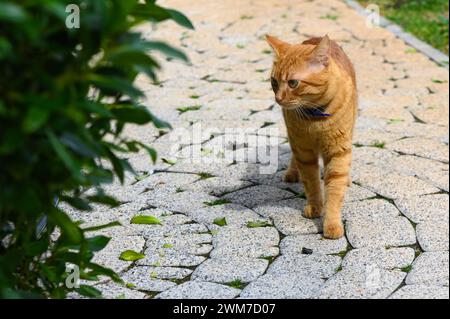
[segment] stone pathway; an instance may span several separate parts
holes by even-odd
[[[108,298],[449,298],[449,83],[448,71],[406,45],[384,28],[367,28],[364,18],[341,1],[238,0],[189,2],[175,0],[163,2],[186,13],[196,25],[196,31],[187,31],[170,22],[162,24],[155,30],[144,28],[149,35],[183,48],[190,58],[191,66],[175,61],[165,63],[157,86],[142,78],[137,82],[146,92],[145,104],[157,115],[170,122],[175,129],[171,131],[160,131],[150,126],[127,128],[127,133],[153,145],[160,156],[154,166],[144,153],[129,159],[140,174],[137,179],[129,175],[125,185],[113,184],[106,189],[125,203],[115,209],[100,207],[90,214],[72,212],[75,217],[84,220],[87,225],[95,225],[118,219],[124,225],[100,232],[114,237],[106,249],[95,256],[96,260],[120,273],[127,285],[122,287],[109,282],[98,284]],[[287,184],[281,179],[290,157],[290,151],[280,110],[274,103],[269,80],[272,55],[264,39],[266,32],[289,41],[301,41],[311,36],[327,34],[342,45],[353,61],[357,72],[360,96],[360,110],[354,142],[353,183],[347,195],[343,212],[346,226],[346,237],[335,241],[321,238],[320,221],[306,219],[301,215],[305,202],[301,185]],[[160,221],[161,225],[138,225],[129,223],[135,215],[152,215]],[[146,257],[133,263],[119,260],[119,254],[128,249],[143,253]]]

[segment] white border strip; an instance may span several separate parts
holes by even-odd
[[[411,34],[405,31],[399,26],[393,23],[387,19],[380,16],[380,26],[385,28],[414,48],[422,53],[441,66],[446,67],[444,68],[449,69],[449,56],[440,51],[426,43],[420,40]],[[359,13],[366,16],[365,10],[357,1],[353,0],[345,0],[345,2]]]

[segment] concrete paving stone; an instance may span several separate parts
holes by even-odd
[[[240,204],[251,208],[263,203],[268,202],[276,201],[295,196],[290,192],[273,187],[264,185],[257,185],[259,186],[254,186],[233,192],[226,195],[222,197],[234,203]]]
[[[179,251],[185,253],[196,255],[206,255],[212,250],[211,239],[211,235],[207,234],[189,234],[187,235],[177,235],[174,237],[148,237],[146,244],[147,248],[145,253],[150,255],[158,253],[160,255],[164,255],[167,253],[174,253]]]
[[[449,251],[445,252],[425,252],[420,255],[414,262],[412,266],[412,270],[408,274],[406,278],[405,283],[409,285],[417,284],[434,285],[445,286],[449,287]]]
[[[378,216],[374,217],[356,217],[351,219],[346,222],[346,231],[347,237],[353,248],[372,247],[381,247],[402,246],[411,245],[416,243],[416,238],[414,229],[409,220],[404,217],[399,217]]]
[[[395,125],[389,125],[386,127],[386,131],[392,133],[398,134],[402,137],[419,138],[423,138],[432,140],[435,139],[440,139],[448,135],[448,128],[436,125],[428,124],[424,124],[416,122],[402,122]]]
[[[127,288],[122,285],[113,282],[109,282],[104,284],[97,285],[94,287],[102,292],[102,298],[107,299],[145,299],[150,298],[146,294],[137,290]]]
[[[291,274],[281,275],[275,275],[267,274],[260,277],[255,281],[250,283],[247,287],[245,287],[240,295],[240,298],[247,299],[305,299],[314,297],[323,285],[324,280],[319,278],[302,275]]]
[[[199,192],[203,192],[215,196],[221,196],[228,193],[253,185],[251,182],[239,180],[229,179],[224,178],[220,177],[213,177],[211,178],[203,179],[184,187],[184,189]]]
[[[137,266],[132,268],[132,270],[135,270],[135,277],[141,276],[146,279],[150,276],[153,279],[176,280],[180,280],[185,278],[191,274],[192,270],[187,268],[167,267],[161,267],[141,266]]]
[[[210,232],[204,224],[190,223],[192,224],[172,225],[139,225],[141,229],[141,234],[144,238],[165,237],[177,236],[195,234],[202,234]]]
[[[410,155],[403,155],[390,159],[388,165],[394,168],[397,172],[408,175],[417,177],[432,185],[448,192],[449,188],[449,165],[437,161]]]
[[[374,192],[390,199],[395,199],[413,196],[417,196],[439,192],[439,189],[417,178],[400,174],[389,172],[389,178],[386,178],[386,171],[376,167],[367,167],[363,172],[360,168],[357,174],[353,174],[354,181]]]
[[[348,203],[349,202],[359,201],[364,199],[371,198],[376,196],[376,194],[367,189],[362,187],[355,184],[351,184],[351,186],[347,188],[346,194],[344,200],[344,202]]]
[[[214,223],[217,219],[225,218],[226,222],[226,227],[245,228],[249,222],[265,222],[271,224],[272,222],[268,219],[262,217],[253,211],[243,206],[234,204],[226,204],[222,205],[217,205],[193,211],[188,215],[197,222],[204,224],[211,230],[221,230],[223,226],[219,226]]]
[[[283,234],[286,235],[314,234],[320,232],[322,227],[321,223],[319,219],[311,219],[307,218],[302,215],[305,204],[305,200],[298,198],[294,198],[271,203],[267,203],[259,205],[253,208],[258,214],[272,219],[276,228]]]
[[[177,188],[182,186],[191,184],[200,178],[199,176],[194,174],[172,173],[167,173],[156,173],[151,175],[136,183],[136,187],[139,187],[145,189],[149,189],[149,190],[166,186],[175,187]]]
[[[408,138],[406,139],[402,139],[395,142],[389,143],[385,146],[389,149],[391,149],[401,153],[419,156],[443,162],[448,164],[449,158],[449,146],[430,139],[418,138]]]
[[[428,285],[405,285],[395,292],[388,298],[393,299],[416,299],[414,300],[421,299],[449,299],[449,291],[448,287]]]
[[[285,174],[285,171],[280,171],[273,174],[262,174],[250,177],[250,181],[256,184],[266,185],[286,190],[290,190],[299,193],[305,192],[303,186],[300,182],[292,183],[283,182],[283,178]]]
[[[200,158],[199,160],[189,159],[182,159],[176,160],[175,164],[166,169],[169,172],[177,172],[194,173],[198,174],[201,173],[205,173],[210,174],[214,176],[219,175],[222,170],[226,168],[230,164],[220,161],[216,162],[212,161],[212,162],[205,158]]]
[[[347,250],[347,241],[345,237],[343,237],[337,240],[328,240],[324,238],[321,234],[310,234],[306,235],[302,235],[288,236],[283,239],[280,245],[282,255],[294,255],[302,254],[302,249],[311,249],[313,254],[337,254]]]
[[[449,251],[449,223],[448,218],[446,221],[430,220],[420,223],[416,227],[417,241],[418,239],[419,244],[424,251]]]
[[[133,288],[140,290],[155,292],[163,291],[176,286],[176,283],[169,280],[165,280],[154,278],[152,276],[152,268],[148,267],[134,267],[120,275],[125,283],[133,285]]]
[[[424,222],[429,220],[448,221],[449,219],[449,194],[436,194],[432,195],[416,196],[396,199],[395,202],[396,205],[403,214],[414,222],[419,223]]]
[[[345,256],[342,265],[343,269],[354,268],[358,268],[370,266],[375,266],[383,269],[390,270],[395,268],[400,269],[411,265],[415,257],[415,252],[413,248],[407,247],[392,248],[366,247],[365,248],[353,249],[349,251]]]
[[[113,270],[116,272],[120,272],[126,269],[130,266],[131,262],[125,261],[119,259],[121,252],[128,250],[132,250],[138,252],[142,251],[144,246],[145,242],[144,238],[140,236],[113,236],[107,245],[104,249],[96,253],[91,262],[97,263]]]
[[[240,294],[240,290],[223,285],[215,283],[207,282],[203,282],[198,280],[194,280],[182,284],[158,294],[155,298],[158,299],[230,299],[234,298]]]
[[[228,257],[226,258],[212,258],[207,260],[197,267],[192,276],[193,279],[204,281],[220,283],[230,283],[236,280],[239,280],[244,283],[253,281],[263,274],[267,268],[268,264],[268,260],[261,259],[238,257]]]
[[[279,251],[278,247],[279,241],[279,235],[277,231],[274,227],[261,227],[257,228],[222,228],[213,239],[214,250],[210,253],[211,257],[236,256],[258,258],[278,255]]]
[[[329,278],[339,269],[341,262],[341,257],[336,256],[317,254],[312,254],[310,255],[299,255],[295,256],[291,255],[282,255],[276,259],[270,266],[267,272],[269,274],[278,275],[289,274],[293,273],[298,275],[302,275],[320,278]]]
[[[136,261],[136,265],[147,266],[152,266],[157,267],[161,266],[166,267],[191,267],[196,266],[200,264],[207,259],[205,257],[192,254],[182,251],[172,251],[168,250],[162,251],[155,251],[151,249],[145,250],[145,258]]]
[[[392,204],[388,201],[383,199],[369,199],[347,203],[343,206],[342,211],[342,216],[343,220],[350,220],[356,218],[366,217],[371,218],[382,218],[383,216],[390,217],[395,217],[400,215],[400,213],[396,206]]]
[[[323,299],[376,299],[387,298],[391,293],[395,291],[402,282],[406,274],[399,270],[386,270],[375,267],[364,267],[359,269],[344,269],[329,279],[324,285],[322,289],[318,294],[318,298]]]
[[[191,211],[205,207],[205,202],[211,202],[219,199],[214,196],[199,192],[187,191],[177,193],[173,188],[169,189],[157,189],[148,193],[148,199],[147,204],[156,207],[170,210],[176,212],[186,213]]]

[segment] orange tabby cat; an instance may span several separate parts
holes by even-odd
[[[341,210],[347,186],[351,184],[349,175],[352,152],[352,138],[357,109],[357,98],[355,74],[352,64],[341,48],[326,36],[322,38],[312,38],[300,44],[289,44],[278,39],[267,35],[267,40],[275,52],[276,56],[273,66],[271,81],[277,103],[281,106],[287,129],[289,141],[293,154],[284,179],[289,182],[297,182],[300,178],[303,182],[307,199],[304,215],[309,218],[320,217],[324,208],[323,233],[325,237],[335,239],[342,237],[344,232],[341,216]],[[325,203],[322,196],[320,180],[319,163],[320,155],[324,162]]]

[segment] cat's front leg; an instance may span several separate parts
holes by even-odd
[[[348,149],[324,158],[325,162],[324,182],[325,184],[325,213],[323,223],[323,231],[324,237],[332,239],[338,239],[344,235],[344,229],[341,216],[341,209],[343,204],[344,198],[349,181],[349,174],[351,162],[351,149]]]
[[[323,207],[323,201],[320,182],[319,159],[319,155],[311,150],[303,150],[294,152],[296,164],[300,174],[300,177],[303,183],[307,200],[307,204],[304,211],[304,216],[308,218],[313,218],[320,217]]]

